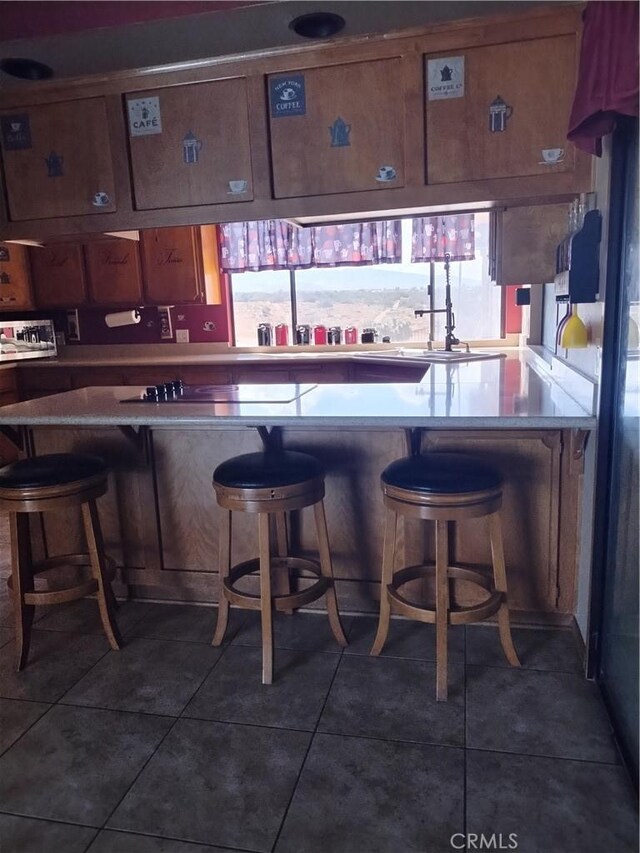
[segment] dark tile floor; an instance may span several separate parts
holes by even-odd
[[[368,658],[376,621],[366,617],[344,619],[351,643],[344,653],[332,640],[325,617],[308,613],[276,618],[276,681],[270,688],[261,685],[258,619],[234,611],[226,644],[219,650],[210,646],[216,610],[200,607],[125,603],[117,614],[128,644],[119,652],[110,652],[100,630],[95,601],[85,600],[38,615],[30,664],[21,675],[14,674],[12,633],[7,594],[0,595],[0,848],[8,853],[198,853],[233,850],[284,853],[432,853],[465,849],[464,832],[501,836],[504,850],[515,833],[521,853],[623,853],[638,850],[635,798],[619,761],[597,687],[583,679],[573,637],[569,631],[520,629],[513,632],[525,666],[518,672],[505,665],[494,628],[479,626],[451,630],[450,700],[436,704],[433,626],[395,620],[383,657]]]

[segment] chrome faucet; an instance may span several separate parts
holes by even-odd
[[[445,338],[445,344],[444,348],[446,352],[453,352],[452,347],[456,345],[460,344],[460,340],[454,336],[453,332],[455,328],[455,317],[451,297],[450,274],[450,261],[451,257],[450,253],[445,253],[445,275],[446,279],[445,296],[445,308],[437,309],[414,309],[414,316],[421,317],[427,314],[446,313],[445,329],[446,333]]]

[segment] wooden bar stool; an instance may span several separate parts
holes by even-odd
[[[264,451],[242,455],[226,461],[216,468],[212,477],[218,505],[227,510],[221,520],[220,539],[220,574],[221,582],[216,629],[212,643],[215,647],[221,644],[226,630],[230,603],[239,607],[261,611],[263,661],[262,684],[271,684],[273,676],[273,646],[272,609],[290,612],[325,595],[330,628],[340,646],[347,646],[337,607],[323,499],[325,492],[323,471],[319,461],[307,454],[279,449],[269,449]],[[316,531],[319,549],[320,562],[288,556],[286,512],[313,505]],[[232,511],[258,514],[259,557],[231,566]],[[260,577],[260,595],[242,592],[234,586],[239,579],[257,571]],[[315,582],[304,590],[291,593],[289,584],[291,570],[295,573],[307,572],[316,578]],[[282,570],[285,590],[281,595],[272,593],[271,570]],[[277,535],[278,557],[272,557],[270,551],[270,515],[275,515]]]
[[[101,529],[95,500],[107,491],[107,470],[103,460],[90,455],[62,453],[41,456],[18,461],[0,469],[0,512],[9,512],[12,571],[8,583],[13,595],[16,630],[17,670],[21,670],[27,663],[35,606],[66,603],[95,593],[104,630],[112,649],[119,649],[122,641],[111,612],[116,605],[110,583],[115,573],[115,562],[105,555]],[[57,556],[33,563],[28,514],[62,510],[81,505],[88,553]],[[36,575],[65,567],[86,567],[91,575],[85,580],[72,586],[51,588],[44,591],[35,591],[34,579]]]
[[[378,631],[371,651],[371,655],[379,655],[387,638],[391,610],[418,621],[436,623],[436,698],[441,701],[447,699],[447,625],[466,624],[483,620],[497,612],[500,640],[508,662],[513,666],[521,666],[510,633],[506,575],[501,524],[502,482],[499,473],[474,457],[456,453],[431,453],[424,455],[414,455],[391,463],[381,474],[381,486],[387,511],[383,554],[381,599]],[[479,570],[449,564],[449,525],[464,519],[488,516],[493,568],[493,578]],[[436,547],[436,562],[406,567],[394,572],[396,533],[398,515],[435,521]],[[408,581],[435,575],[436,594],[435,609],[410,602],[399,590]],[[488,592],[484,600],[471,606],[451,606],[449,583],[462,580],[476,584]]]

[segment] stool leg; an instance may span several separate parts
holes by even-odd
[[[261,620],[263,664],[262,673],[262,684],[272,684],[273,674],[273,637],[271,585],[270,548],[269,513],[258,513],[259,525],[259,545],[260,579]]]
[[[448,567],[449,559],[448,521],[436,520],[436,697],[437,701],[446,701],[448,693],[448,670],[447,637],[449,602]]]
[[[34,591],[34,580],[32,572],[31,546],[29,524],[29,516],[23,513],[10,513],[10,529],[13,595],[13,602],[16,632],[16,665],[17,671],[23,669],[27,661],[30,646],[31,632],[35,609],[35,605],[28,605],[24,603],[24,593]]]
[[[320,563],[322,576],[329,579],[329,585],[325,594],[328,617],[332,632],[339,645],[344,646],[348,645],[341,622],[337,605],[327,527],[323,499],[314,504],[314,516],[319,549]]]
[[[384,540],[381,582],[379,623],[377,633],[370,654],[376,656],[380,654],[388,636],[391,607],[387,589],[393,578],[398,516],[395,511],[387,507]]]
[[[228,577],[231,565],[232,512],[226,511],[220,516],[219,535],[219,578],[218,611],[215,631],[212,641],[212,646],[218,646],[222,644],[228,623],[229,605],[223,581]]]
[[[287,519],[286,512],[275,513],[276,524],[277,554],[280,557],[288,557],[288,540]],[[279,571],[274,579],[274,592],[277,594],[289,595],[291,591],[291,578],[288,568],[284,571]],[[293,615],[293,609],[289,609],[281,612],[283,612],[289,615]]]
[[[494,583],[496,590],[502,593],[502,603],[498,612],[498,621],[500,641],[507,660],[513,667],[520,667],[520,662],[512,640],[507,599],[507,585],[500,512],[496,512],[488,516],[494,578]]]
[[[116,622],[113,617],[111,604],[106,589],[110,586],[110,582],[106,574],[103,560],[104,546],[99,518],[95,501],[91,500],[82,504],[82,511],[85,531],[91,562],[93,576],[97,582],[98,587],[97,594],[98,605],[103,628],[112,649],[117,650],[122,646],[122,639]]]

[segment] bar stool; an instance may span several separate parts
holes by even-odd
[[[279,449],[268,449],[263,452],[246,454],[227,460],[216,468],[213,475],[213,483],[218,505],[228,511],[221,518],[220,539],[220,569],[221,587],[216,628],[212,643],[215,647],[221,644],[226,630],[230,603],[239,607],[260,611],[262,634],[262,684],[271,684],[273,676],[273,642],[272,609],[290,612],[325,595],[330,628],[341,647],[347,645],[337,606],[323,499],[325,492],[323,471],[319,461],[307,454]],[[286,512],[313,505],[320,562],[288,556]],[[259,557],[231,566],[232,515],[234,511],[258,514]],[[291,593],[289,584],[291,571],[298,574],[305,570],[317,579],[304,590]],[[235,587],[239,579],[257,571],[260,578],[260,595],[242,592]],[[283,570],[285,592],[278,594],[272,592],[271,570]],[[271,557],[270,515],[275,515],[277,536],[278,557]]]
[[[35,606],[66,603],[95,593],[103,628],[112,649],[119,649],[122,641],[111,612],[116,605],[110,583],[115,573],[115,562],[105,555],[101,529],[95,500],[107,491],[107,468],[100,458],[83,454],[59,453],[24,459],[0,468],[0,512],[9,512],[12,573],[8,583],[13,595],[16,630],[16,659],[18,672],[25,667],[28,657]],[[62,510],[80,505],[89,553],[56,556],[33,563],[28,514]],[[45,591],[35,591],[35,575],[66,567],[87,567],[90,577],[72,586],[50,588]]]
[[[447,700],[447,625],[466,624],[483,620],[497,612],[500,640],[507,660],[513,666],[521,666],[510,633],[506,577],[500,511],[502,500],[502,481],[498,472],[474,457],[456,453],[430,453],[396,460],[383,471],[381,478],[386,514],[379,625],[370,655],[379,655],[387,638],[391,610],[421,622],[436,623],[436,698],[440,701]],[[449,526],[460,520],[488,516],[493,568],[493,578],[479,570],[449,564]],[[394,572],[397,520],[399,515],[435,521],[436,565],[426,564],[410,566]],[[410,602],[399,590],[408,581],[435,576],[436,594],[435,609]],[[488,594],[480,603],[469,606],[451,606],[449,583],[458,580],[468,581],[486,590]]]

